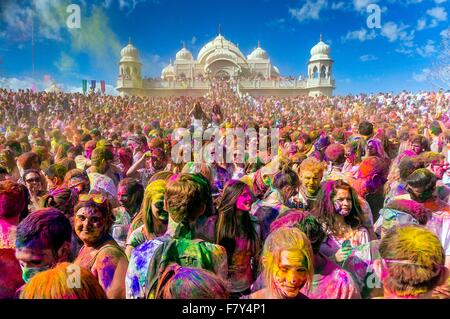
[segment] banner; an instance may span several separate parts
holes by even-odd
[[[82,80],[82,86],[83,94],[86,94],[87,90],[87,80]]]
[[[104,95],[106,91],[106,88],[105,81],[103,80],[100,81],[101,91],[103,95]]]
[[[96,85],[96,80],[92,80],[91,83],[91,88],[94,92],[95,91]]]

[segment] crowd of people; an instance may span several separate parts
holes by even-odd
[[[450,298],[450,167],[448,161],[450,149],[450,92],[386,93],[328,97],[253,97],[239,93],[234,82],[223,80],[215,82],[204,97],[182,97],[150,98],[39,92],[0,90],[0,298],[43,299],[330,299],[392,298]],[[279,143],[251,154],[247,150],[250,143],[265,144],[260,140],[245,139],[246,153],[239,159],[233,145],[225,142],[230,128],[277,129]],[[173,133],[177,128],[185,128],[192,133],[199,129],[213,128],[216,136],[202,141],[204,159],[180,159],[171,151],[178,142]],[[230,154],[231,162],[215,155],[218,147]]]

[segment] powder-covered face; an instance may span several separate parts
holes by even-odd
[[[119,185],[117,193],[117,198],[123,207],[129,208],[130,206],[131,198],[131,194],[128,194],[127,188],[125,186],[121,185]]]
[[[406,188],[407,191],[410,195],[411,199],[417,202],[424,202],[432,196],[434,189],[427,190],[426,191],[424,187],[413,187],[409,185],[407,185]]]
[[[236,209],[243,211],[250,211],[252,203],[252,198],[250,190],[248,187],[246,187],[242,190],[244,191],[239,196],[236,201]]]
[[[151,207],[152,211],[152,215],[154,219],[164,222],[168,222],[169,213],[165,210],[164,209],[164,202],[165,201],[161,200],[154,203],[153,202]]]
[[[35,268],[48,266],[57,262],[57,261],[51,249],[43,249],[35,247],[27,247],[25,246],[20,248],[16,248],[16,252],[15,255],[21,266],[22,267]]]
[[[26,185],[32,195],[36,195],[37,194],[44,189],[43,188],[43,187],[41,179],[38,173],[30,173],[26,175],[25,180]]]
[[[94,245],[100,240],[107,230],[106,229],[106,221],[99,210],[92,207],[82,207],[76,212],[74,222],[74,228],[77,235],[85,244],[90,245]]]
[[[320,187],[320,183],[322,178],[322,172],[304,171],[300,173],[300,179],[303,186],[305,188],[309,195],[314,196],[318,191]]]
[[[369,156],[376,156],[377,154],[377,152],[375,144],[373,142],[369,142],[367,146],[368,157]]]
[[[414,143],[411,145],[411,149],[415,154],[420,155],[418,154],[422,153],[422,146],[418,143]]]
[[[335,212],[340,215],[345,216],[349,215],[351,211],[352,207],[352,200],[351,195],[349,191],[345,189],[337,189],[337,191],[335,195],[332,200],[335,208]]]
[[[22,270],[22,278],[26,284],[31,278],[38,273],[46,270],[52,267],[58,262],[58,258],[53,253],[51,249],[43,249],[35,247],[23,247],[19,248],[16,248],[15,256],[19,263]]]
[[[446,171],[448,171],[450,167],[448,162],[444,161],[440,161],[440,162],[431,163],[427,168],[435,175],[437,179],[442,179]]]
[[[300,251],[293,251],[283,250],[280,255],[280,260],[278,264],[274,265],[273,274],[274,287],[281,296],[285,298],[295,298],[307,281],[307,266],[308,264],[306,256]]]

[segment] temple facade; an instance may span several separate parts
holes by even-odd
[[[259,40],[257,48],[246,57],[236,45],[220,34],[216,38],[209,42],[200,49],[196,59],[185,46],[177,53],[173,62],[172,61],[162,70],[160,79],[143,79],[141,73],[142,64],[140,61],[138,49],[130,43],[121,50],[121,58],[119,64],[119,73],[116,90],[123,96],[127,95],[148,96],[204,96],[209,90],[213,78],[234,79],[240,92],[249,94],[253,96],[293,96],[304,95],[315,96],[320,95],[331,96],[335,87],[335,82],[333,78],[333,61],[330,55],[330,47],[322,39],[311,49],[308,64],[306,77],[282,77],[278,68],[272,64],[268,54],[260,45]]]

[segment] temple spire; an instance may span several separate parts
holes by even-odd
[[[183,48],[186,49],[186,43],[187,42],[183,41]]]
[[[258,48],[260,48],[260,40],[258,40]]]
[[[129,40],[128,44],[131,44],[131,36],[129,36]]]
[[[320,35],[320,41],[323,41],[322,34],[321,32]]]
[[[221,24],[218,24],[218,35],[221,35]]]

